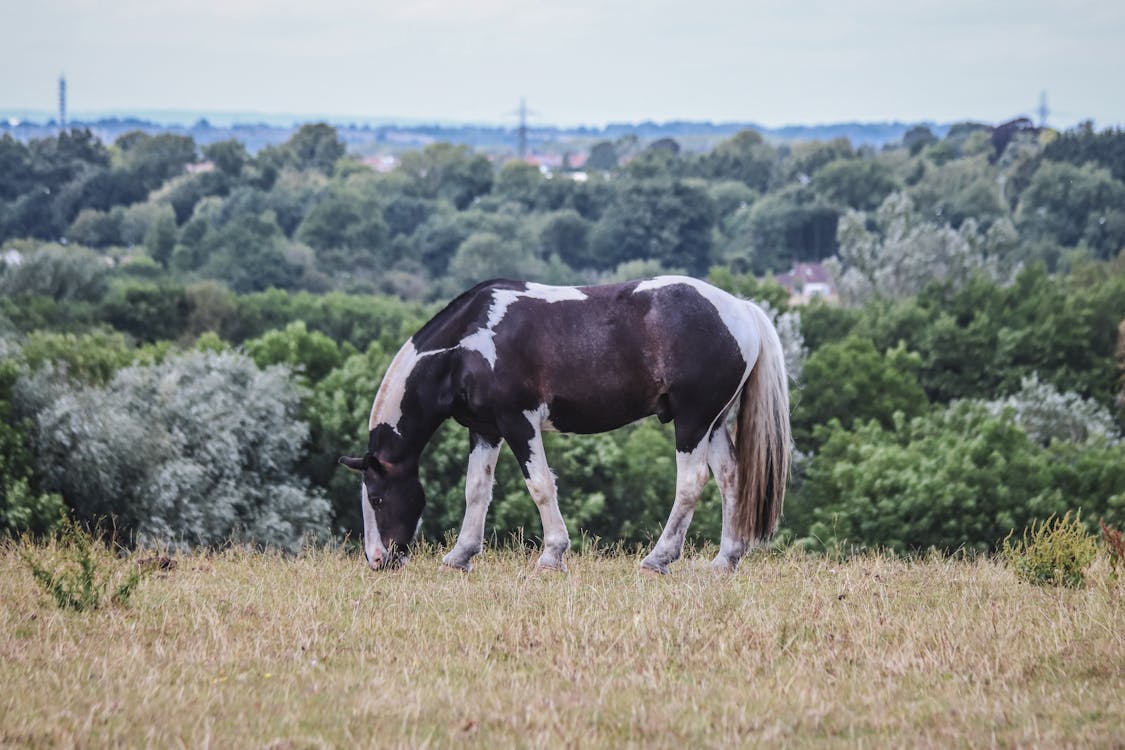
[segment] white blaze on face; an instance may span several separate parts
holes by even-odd
[[[506,315],[509,307],[519,299],[535,299],[551,303],[566,301],[581,301],[587,299],[587,295],[576,287],[559,287],[527,282],[524,290],[493,290],[492,300],[486,325],[461,340],[460,347],[479,352],[489,363],[491,367],[495,368],[497,357],[494,339],[496,328]]]
[[[751,304],[700,280],[682,276],[662,276],[641,282],[634,290],[634,294],[677,284],[685,284],[693,288],[713,305],[740,348],[748,373],[757,359],[761,346],[759,333],[747,305]]]
[[[377,557],[386,562],[389,556],[380,536],[374,511],[369,499],[366,483],[361,480],[361,495],[362,511],[364,522],[364,542],[365,554],[369,564]]]

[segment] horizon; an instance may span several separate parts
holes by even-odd
[[[136,0],[47,0],[14,6],[0,34],[0,44],[18,64],[0,74],[0,110],[56,112],[58,75],[66,75],[71,114],[141,111],[233,112],[364,121],[515,125],[521,96],[529,102],[531,126],[589,127],[642,122],[748,122],[768,128],[838,123],[1007,121],[1022,115],[1036,120],[1040,92],[1048,93],[1048,124],[1061,129],[1088,119],[1103,128],[1125,124],[1125,103],[1106,89],[1125,64],[1125,6],[1078,0],[1064,8],[1048,0],[1000,0],[984,8],[968,0],[920,0],[907,8],[887,0],[858,0],[845,8],[822,0],[745,4],[729,0],[701,0],[688,9],[671,0],[658,0],[640,11],[621,0],[482,0],[469,4],[448,0],[420,0],[408,7],[390,3],[324,0],[313,10],[296,0],[202,0],[189,6]]]
[[[203,121],[214,127],[224,127],[264,125],[279,127],[295,127],[306,123],[322,122],[341,127],[392,127],[403,128],[444,127],[457,128],[470,127],[512,129],[519,124],[515,121],[474,121],[338,114],[180,109],[141,109],[133,108],[75,111],[67,107],[67,121],[89,123],[117,120],[135,120],[164,127],[193,127]],[[594,123],[563,124],[546,122],[528,122],[529,129],[554,129],[568,131],[585,129],[600,130],[616,127],[652,124],[658,126],[680,123],[716,126],[746,125],[772,131],[796,128],[818,128],[840,126],[872,127],[879,126],[926,125],[944,128],[961,121],[993,125],[1001,124],[979,118],[963,120],[940,121],[935,119],[915,120],[895,119],[809,122],[788,122],[778,125],[771,125],[749,120],[718,120],[683,118],[671,118],[662,120],[648,119]],[[10,126],[25,124],[40,126],[58,122],[59,112],[40,108],[21,108],[0,106],[0,121]],[[1022,112],[1002,122],[1030,115]]]

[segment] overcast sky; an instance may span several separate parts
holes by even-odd
[[[535,113],[531,124],[591,124],[646,120],[753,121],[770,126],[848,121],[999,121],[1034,112],[1045,89],[1056,127],[1092,117],[1099,127],[1125,124],[1125,3],[1121,0],[802,0],[759,2],[740,0],[408,0],[0,0],[0,52],[0,110],[55,110],[58,74],[65,73],[71,113],[160,109],[286,113],[510,124],[521,95]]]

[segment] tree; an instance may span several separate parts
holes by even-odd
[[[17,349],[8,341],[0,339],[0,389],[0,532],[13,536],[26,533],[38,535],[52,531],[57,524],[64,508],[60,495],[39,492],[32,459],[31,440],[33,424],[31,420],[15,414],[12,401],[16,384],[22,373]]]
[[[124,169],[140,182],[146,192],[160,185],[167,180],[182,173],[186,165],[197,161],[196,145],[192,137],[166,133],[150,136],[140,131],[133,131],[120,136],[115,143],[122,151]]]
[[[898,187],[890,168],[881,162],[874,159],[845,158],[832,161],[820,168],[812,178],[812,186],[815,191],[833,203],[860,211],[868,211],[876,209],[888,195]]]
[[[467,288],[489,278],[501,277],[519,279],[536,277],[543,271],[543,264],[529,249],[489,232],[478,232],[471,235],[461,243],[449,265],[449,274],[459,287]]]
[[[1026,238],[1050,238],[1065,246],[1087,245],[1098,258],[1114,258],[1125,245],[1125,184],[1113,178],[1107,169],[1089,164],[1079,167],[1070,164],[1044,161],[1021,196],[1017,212],[1017,225]]]
[[[241,173],[243,168],[252,160],[243,143],[234,139],[222,140],[204,146],[203,151],[204,158],[212,162],[216,168],[232,177],[238,177]]]
[[[50,244],[42,244],[23,256],[17,265],[0,265],[0,296],[15,298],[35,296],[49,297],[59,302],[82,301],[98,302],[106,292],[107,267],[104,261],[88,249]]]
[[[283,235],[270,213],[262,216],[246,215],[241,216],[217,231],[208,234],[201,243],[201,255],[204,260],[203,271],[208,277],[225,280],[234,291],[240,293],[263,290],[271,287],[288,288],[295,287],[301,277],[301,268],[286,257]]]
[[[340,364],[345,352],[330,338],[316,331],[309,331],[304,321],[298,320],[287,325],[284,329],[270,331],[257,338],[245,341],[242,347],[261,369],[272,365],[283,364],[296,373],[307,383],[317,383]],[[353,353],[355,348],[348,347]]]
[[[282,145],[281,150],[284,159],[298,170],[316,170],[330,177],[334,172],[337,161],[345,155],[346,147],[339,138],[336,129],[325,123],[312,123],[303,125]]]
[[[590,150],[586,163],[588,169],[607,171],[611,171],[616,169],[618,165],[618,155],[614,144],[610,141],[602,141],[593,145]]]
[[[409,152],[403,155],[397,170],[408,178],[412,194],[425,198],[438,198],[450,201],[460,210],[465,209],[476,198],[489,192],[493,182],[492,167],[483,155],[474,155],[467,146],[438,143],[431,145],[420,151]]]
[[[741,181],[751,188],[759,192],[766,192],[778,163],[778,155],[775,149],[767,144],[758,132],[751,130],[744,130],[722,142],[714,149],[699,160],[697,169],[701,175],[710,179],[725,179]]]
[[[296,239],[309,245],[323,255],[333,250],[332,262],[345,264],[341,270],[349,270],[355,264],[375,265],[382,259],[389,232],[383,218],[381,208],[373,196],[365,194],[352,185],[338,185],[324,191],[309,209],[295,234]]]
[[[1001,202],[997,176],[991,168],[985,156],[973,158],[962,158],[927,171],[921,180],[909,191],[917,210],[938,223],[947,223],[956,230],[968,219],[975,219],[985,230],[1008,213],[1006,206]]]
[[[995,279],[1003,276],[1003,266],[996,257],[988,258],[975,221],[965,222],[960,231],[930,223],[916,212],[913,201],[904,193],[894,193],[888,197],[874,214],[875,232],[868,230],[866,215],[849,211],[841,220],[838,231],[839,254],[828,263],[838,283],[841,298],[851,304],[859,304],[873,298],[896,298],[916,294],[933,282],[943,282],[958,287],[979,273]]]
[[[903,136],[903,145],[909,152],[911,156],[916,156],[926,147],[937,142],[937,138],[927,126],[921,124],[911,127]]]
[[[694,273],[702,273],[709,266],[712,246],[711,241],[714,207],[704,190],[686,182],[630,181],[620,188],[612,204],[608,206],[594,230],[591,241],[597,269],[611,268],[624,261],[642,259],[656,260],[668,267],[683,267]]]
[[[810,189],[799,185],[793,185],[778,191],[769,193],[752,205],[744,215],[745,222],[740,225],[735,241],[749,246],[754,270],[759,273],[788,270],[794,261],[818,261],[828,257],[836,251],[836,237],[839,215],[837,209],[826,203]]]
[[[801,388],[793,413],[793,431],[796,444],[802,451],[815,450],[819,444],[817,429],[835,419],[846,427],[858,422],[876,421],[886,429],[892,428],[898,413],[909,419],[924,413],[929,405],[925,394],[916,377],[922,361],[918,354],[909,352],[901,345],[880,354],[870,340],[852,335],[840,341],[827,343],[814,351],[804,363]]]
[[[540,256],[547,258],[555,255],[572,268],[588,268],[594,265],[595,260],[590,251],[590,237],[592,225],[573,209],[569,209],[551,213],[544,216],[539,232]]]
[[[99,314],[102,320],[141,341],[150,342],[175,339],[184,331],[190,311],[184,288],[168,279],[155,282],[143,281],[120,281],[115,284],[100,305]]]
[[[15,139],[10,134],[6,133],[0,137],[0,201],[13,200],[27,191],[32,183],[33,176],[31,164],[31,156],[27,147],[21,142]]]
[[[329,505],[319,493],[313,492],[293,471],[309,431],[296,417],[298,396],[284,367],[259,370],[249,358],[234,353],[190,352],[152,366],[131,367],[118,372],[106,387],[71,390],[63,386],[37,410],[37,463],[49,486],[58,491],[83,519],[111,517],[127,538],[174,545],[218,545],[234,537],[262,545],[297,551],[306,537],[327,534]]]
[[[1032,521],[1079,508],[1090,523],[1103,516],[1111,524],[1125,518],[1125,448],[1097,441],[1081,444],[1055,442],[1044,448],[1032,442],[1008,412],[994,414],[980,402],[964,401],[909,420],[897,417],[890,430],[872,421],[849,430],[837,422],[830,423],[821,436],[822,449],[809,461],[803,482],[787,501],[785,523],[811,547],[844,550],[869,548],[909,552],[935,547],[946,550],[965,549],[985,551],[995,549],[1010,531],[1024,528]]]

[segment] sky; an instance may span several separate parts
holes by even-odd
[[[71,115],[133,111],[236,112],[398,120],[514,124],[520,97],[526,97],[531,125],[603,125],[610,122],[669,121],[755,122],[767,126],[883,121],[998,122],[1037,112],[1041,92],[1046,91],[1050,124],[1063,128],[1091,118],[1099,128],[1125,124],[1125,2],[1114,0],[802,0],[759,2],[755,0],[408,0],[0,0],[0,111],[56,111],[58,77],[65,74]]]

